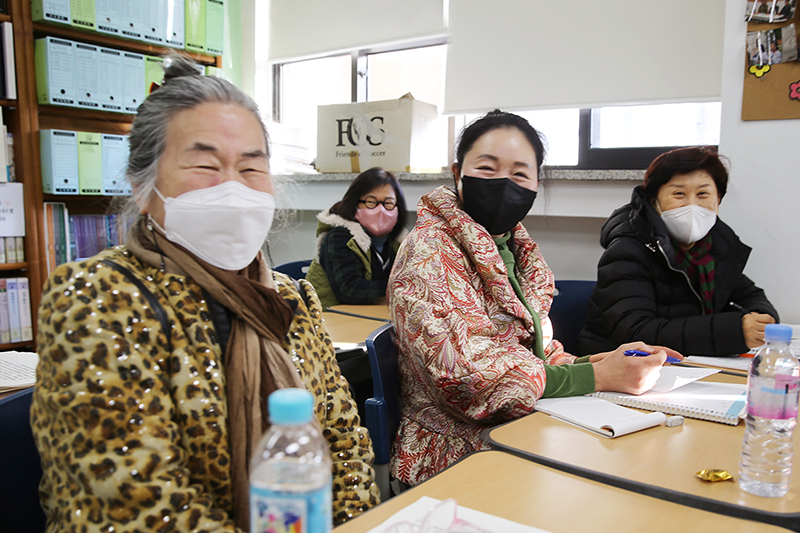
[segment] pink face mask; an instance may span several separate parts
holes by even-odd
[[[358,208],[355,215],[356,220],[364,226],[372,237],[382,237],[391,232],[396,223],[398,214],[397,207],[389,212],[381,203],[373,208]]]

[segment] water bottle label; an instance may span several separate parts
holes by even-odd
[[[332,506],[330,485],[312,492],[298,493],[272,490],[250,486],[251,533],[319,533],[330,532],[332,525]]]
[[[770,419],[785,420],[796,418],[798,413],[798,401],[800,397],[800,378],[783,374],[777,374],[774,379],[765,380],[748,387],[747,411],[749,415]]]

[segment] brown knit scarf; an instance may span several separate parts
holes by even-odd
[[[269,425],[266,404],[268,395],[276,389],[291,387],[305,388],[290,357],[281,347],[281,341],[287,332],[293,318],[293,311],[276,290],[272,276],[260,252],[251,265],[236,273],[217,268],[198,258],[184,247],[170,242],[156,226],[142,216],[132,228],[126,243],[129,250],[143,262],[166,271],[190,277],[219,302],[232,312],[232,327],[224,359],[228,416],[228,428],[231,451],[231,469],[234,509],[234,523],[242,530],[249,531],[249,466],[251,457],[262,435]]]

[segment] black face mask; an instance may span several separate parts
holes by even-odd
[[[464,175],[461,179],[464,209],[475,221],[481,225],[492,235],[504,234],[514,228],[529,212],[537,195],[536,191],[529,190],[519,185],[509,178],[478,178]]]

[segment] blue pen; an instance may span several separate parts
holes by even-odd
[[[630,356],[643,357],[653,355],[650,353],[638,350],[626,350],[624,353],[625,356]],[[676,363],[680,362],[680,360],[671,356],[667,356],[666,362],[671,363]]]

